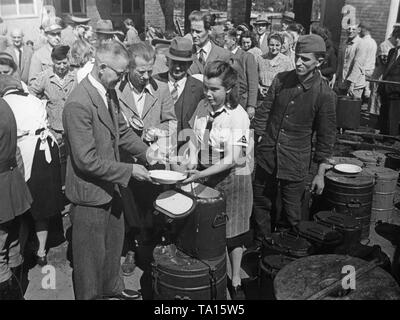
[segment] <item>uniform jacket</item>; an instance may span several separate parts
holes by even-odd
[[[127,125],[120,111],[115,90],[110,90],[112,101],[110,108],[113,115],[113,120],[101,96],[86,77],[73,91],[67,101],[63,113],[63,121],[69,153],[67,162],[66,181],[66,195],[72,203],[85,206],[99,206],[107,204],[112,200],[114,192],[120,186],[126,187],[131,179],[132,165],[120,163],[119,147],[145,163],[147,146],[141,140]]]
[[[302,181],[308,174],[311,161],[312,137],[315,132],[317,140],[315,147],[315,161],[320,164],[332,155],[336,130],[336,96],[326,81],[322,79],[319,72],[315,73],[313,77],[304,83],[300,83],[295,70],[278,74],[268,92],[265,102],[257,109],[254,121],[255,136],[262,136],[262,140],[257,147],[256,153],[257,163],[270,174],[276,174],[276,178],[291,181]]]
[[[29,209],[32,202],[32,198],[23,176],[21,172],[18,169],[16,161],[17,143],[17,127],[15,118],[9,105],[0,97],[0,191],[0,224],[13,220],[16,217],[23,214]]]
[[[29,83],[33,77],[36,76],[43,71],[50,68],[53,64],[51,57],[51,53],[52,49],[49,44],[44,44],[41,48],[34,52],[32,58],[30,67],[29,72]]]
[[[388,60],[383,76],[383,80],[391,81],[400,82],[400,57],[397,57],[398,49],[394,48],[389,51]],[[380,94],[384,94],[385,98],[394,99],[400,99],[400,86],[396,85],[386,84],[380,86]]]
[[[171,135],[176,132],[176,124],[177,124],[173,101],[167,84],[161,82],[152,78],[150,81],[151,92],[146,92],[145,102],[141,118],[143,120],[145,129],[155,127],[164,130],[168,130]],[[121,110],[128,120],[133,115],[140,117],[136,107],[132,92],[131,87],[126,76],[117,88],[117,93]]]
[[[189,123],[199,103],[204,97],[204,93],[203,86],[202,82],[188,75],[184,90],[175,104],[175,112],[178,123],[177,128],[178,133],[185,129],[190,128]],[[155,76],[155,80],[156,79],[168,85],[168,72],[162,73]]]
[[[239,48],[233,56],[233,60],[234,62],[233,67],[238,71],[239,75],[239,95],[240,99],[239,103],[245,108],[250,106],[255,108],[257,104],[258,84],[258,65],[254,56],[250,53],[248,53]]]
[[[232,56],[232,54],[227,50],[216,45],[212,42],[211,43],[211,50],[207,58],[206,63],[212,62],[217,60],[228,61]],[[192,65],[189,70],[189,74],[191,75],[200,74],[204,74],[204,70],[205,68],[200,62],[198,59],[196,53],[195,55],[195,60],[194,60]]]
[[[22,49],[22,55],[21,60],[22,58],[21,65],[21,69],[18,70],[18,72],[22,81],[27,84],[29,79],[29,72],[32,58],[33,54],[33,49],[30,47],[25,45]],[[8,52],[13,58],[17,65],[18,66],[16,53],[14,48],[15,47],[11,46],[7,48],[6,52]]]

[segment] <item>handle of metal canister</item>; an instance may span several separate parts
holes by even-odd
[[[181,297],[180,295],[176,295],[174,298],[174,300],[192,300],[187,296],[185,296]]]
[[[209,272],[210,276],[211,288],[211,300],[217,300],[217,281],[215,275],[216,269],[211,267],[210,267]]]
[[[347,207],[350,208],[360,208],[361,206],[361,204],[359,200],[351,200],[350,203],[347,204]]]
[[[158,273],[156,269],[157,265],[153,262],[152,264],[151,262],[152,269],[153,287],[153,291],[157,296],[159,295],[158,288],[157,283],[158,285]]]
[[[213,227],[216,228],[227,225],[226,224],[226,220],[227,222],[228,217],[225,213],[221,213],[223,214],[218,215],[214,218]]]

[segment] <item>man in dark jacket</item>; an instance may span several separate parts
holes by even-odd
[[[168,84],[169,89],[175,105],[175,112],[178,122],[177,131],[178,135],[182,130],[189,129],[189,123],[199,103],[204,97],[204,91],[202,82],[188,75],[188,71],[194,59],[192,52],[192,44],[190,40],[182,37],[178,37],[172,40],[170,48],[166,55],[168,60],[169,71],[155,76],[155,79]],[[179,145],[184,141],[178,141]]]
[[[379,91],[382,101],[382,106],[380,112],[380,124],[382,133],[393,135],[398,135],[399,133],[400,114],[399,110],[400,100],[400,85],[394,84],[380,84]],[[395,82],[400,82],[400,28],[395,28],[393,32],[392,37],[394,40],[395,47],[389,51],[387,63],[383,76],[383,80]]]
[[[253,55],[242,50],[237,43],[237,32],[234,30],[229,30],[225,36],[225,48],[232,53],[233,68],[238,72],[239,92],[238,92],[240,99],[239,103],[247,112],[251,120],[254,116],[257,103],[258,85],[259,76],[258,75],[258,65]]]
[[[19,222],[18,217],[25,213],[29,209],[32,202],[31,195],[22,175],[17,166],[16,156],[17,146],[17,127],[15,118],[9,105],[0,97],[0,198],[0,300],[9,300],[22,299],[20,288],[13,275],[19,274],[23,259],[20,252],[19,237]],[[10,78],[13,82],[13,78],[4,76],[0,76],[0,96],[2,91],[6,91],[5,87]]]
[[[275,78],[267,95],[265,102],[256,112],[254,124],[256,138],[259,142],[256,151],[256,159],[257,165],[254,184],[254,217],[256,224],[256,241],[271,234],[271,214],[273,203],[277,196],[278,185],[280,186],[284,215],[279,223],[282,227],[295,229],[300,220],[301,199],[305,190],[305,179],[308,174],[311,161],[312,149],[311,140],[315,132],[317,140],[314,159],[319,165],[318,173],[312,183],[312,188],[317,194],[321,194],[324,188],[324,175],[327,164],[327,159],[331,156],[335,142],[336,122],[335,108],[336,100],[335,94],[321,77],[318,69],[324,58],[326,47],[323,39],[316,35],[301,36],[296,49],[296,70],[279,74]]]

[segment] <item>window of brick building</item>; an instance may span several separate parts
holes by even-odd
[[[112,14],[117,15],[126,15],[133,14],[135,11],[140,10],[141,6],[141,0],[112,0]]]
[[[61,7],[62,13],[77,14],[82,14],[86,13],[86,0],[62,0],[61,3]]]
[[[20,17],[29,16],[36,16],[37,14],[37,5],[36,0],[1,0],[0,3],[0,16],[5,17],[17,17],[22,16]]]

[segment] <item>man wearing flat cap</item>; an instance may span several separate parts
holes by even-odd
[[[278,74],[273,81],[264,103],[257,109],[253,126],[258,144],[256,150],[256,161],[257,165],[254,184],[254,219],[256,223],[256,243],[265,236],[269,236],[274,227],[296,230],[301,214],[301,203],[306,187],[306,178],[310,170],[312,147],[316,148],[313,161],[319,164],[318,172],[313,181],[311,187],[317,194],[321,194],[324,188],[324,174],[327,167],[327,159],[331,157],[335,141],[336,125],[336,95],[322,77],[319,69],[325,56],[326,48],[324,40],[318,35],[300,36],[296,50],[296,69],[292,71]],[[283,213],[279,221],[271,221],[273,203],[278,195],[278,184],[280,188],[280,196],[282,197]],[[312,146],[312,136],[316,133],[316,143]]]
[[[51,57],[51,55],[53,48],[61,44],[61,34],[62,28],[61,24],[62,20],[59,18],[55,18],[50,20],[44,25],[42,27],[44,31],[46,39],[46,44],[44,45],[34,53],[32,57],[31,64],[29,72],[29,83],[33,77],[38,75],[41,72],[51,67],[53,64]]]
[[[65,103],[70,94],[77,85],[77,81],[76,72],[71,70],[68,55],[70,47],[61,45],[56,47],[52,50],[51,57],[53,65],[52,68],[45,70],[32,78],[29,88],[30,93],[34,95],[40,99],[44,99],[48,101],[46,108],[48,116],[49,126],[50,129],[57,140],[60,151],[60,159],[62,167],[62,182],[64,181],[65,175],[66,154],[65,150],[64,133],[64,128],[62,122],[62,115]]]
[[[66,28],[61,31],[61,43],[68,46],[72,47],[75,41],[79,39],[79,31],[77,30],[81,29],[85,30],[89,29],[88,23],[89,23],[91,19],[90,18],[80,17],[69,15],[65,20],[66,26],[67,24]]]
[[[261,50],[263,54],[264,54],[268,53],[269,49],[268,44],[268,37],[269,33],[268,28],[271,24],[270,20],[268,15],[264,13],[264,14],[259,15],[254,23],[255,28],[258,36],[258,46]]]

